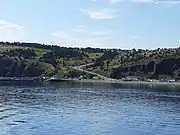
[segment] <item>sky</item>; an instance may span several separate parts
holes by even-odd
[[[0,12],[0,41],[7,41],[12,42],[16,41],[21,42],[32,42],[70,47],[90,47],[111,48],[130,49],[135,48],[150,49],[170,47],[178,47],[180,44],[180,0],[0,0],[1,9]]]

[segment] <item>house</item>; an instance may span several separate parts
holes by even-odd
[[[98,76],[94,76],[93,79],[95,80],[99,80],[100,78]]]
[[[139,78],[135,76],[131,76],[127,77],[121,79],[124,81],[139,81]]]
[[[168,82],[176,82],[175,79],[170,79],[172,80],[168,80]]]
[[[147,79],[147,82],[159,82],[159,80],[153,79]]]

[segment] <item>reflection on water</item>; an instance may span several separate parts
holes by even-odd
[[[53,83],[49,83],[45,85],[49,86],[56,87],[66,88],[70,86],[71,87],[76,88],[80,88],[78,87],[83,88],[81,87],[86,88],[96,88],[94,89],[103,88],[110,88],[115,89],[113,88],[119,89],[117,88],[132,89],[148,90],[153,91],[179,91],[180,93],[180,85],[176,85],[168,84],[167,85],[163,84],[143,84],[139,83],[129,84],[110,83],[97,83],[99,82],[95,83],[96,82],[92,83],[92,82],[87,83],[89,82],[84,83],[70,82],[65,82],[57,83],[59,82],[55,82]]]
[[[172,88],[171,86],[167,87],[138,85],[138,86],[114,84],[92,83],[56,83],[52,84],[48,84],[44,86],[0,86],[0,134],[11,135],[23,135],[27,134],[32,135],[37,135],[41,134],[50,135],[62,134],[67,135],[84,135],[88,134],[92,135],[107,134],[119,135],[120,133],[123,135],[145,135],[143,134],[152,135],[179,135],[180,131],[180,93],[178,87]]]

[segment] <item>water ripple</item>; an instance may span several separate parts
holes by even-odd
[[[119,133],[126,135],[132,135],[136,134],[141,135],[156,135],[154,134],[163,135],[167,134],[170,135],[179,135],[180,131],[180,93],[171,91],[163,92],[155,90],[151,91],[142,89],[141,90],[131,89],[115,88],[104,86],[106,87],[90,87],[90,85],[86,88],[84,84],[83,87],[75,87],[68,84],[67,86],[59,87],[0,87],[0,134],[12,135],[17,134],[21,135],[28,134],[32,135],[47,134],[77,135],[92,134],[98,135],[100,134],[107,135],[111,134],[115,135],[119,135]]]

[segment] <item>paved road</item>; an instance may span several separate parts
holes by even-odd
[[[72,67],[72,68],[76,70],[88,73],[92,75],[98,76],[100,78],[107,81],[115,81],[116,79],[109,78],[101,75],[100,74],[89,71],[85,70],[84,67],[89,66],[94,64],[95,63],[90,63],[88,64],[83,65]]]

